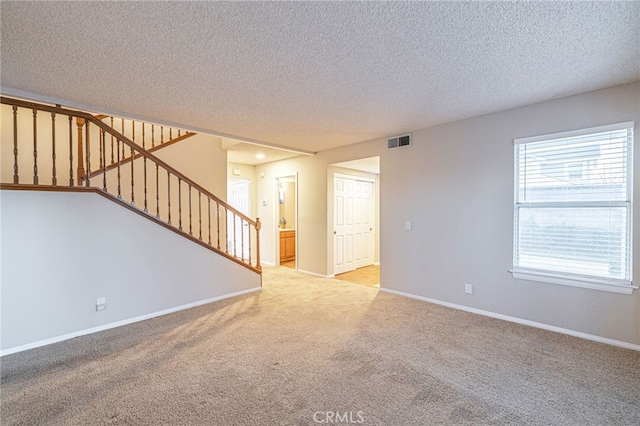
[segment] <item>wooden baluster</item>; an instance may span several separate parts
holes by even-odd
[[[104,153],[103,151],[105,147],[103,141],[104,143],[104,138],[105,136],[104,131],[103,133],[99,127],[98,126],[99,138],[98,142],[99,154],[99,168],[101,168],[103,163],[103,157],[107,158],[106,157],[106,150]]]
[[[34,176],[33,181],[34,185],[38,185],[38,178],[37,155],[37,111],[34,107],[33,112],[33,137],[34,149],[33,153],[34,157],[34,169],[33,167]]]
[[[160,144],[161,146],[164,142],[164,130],[162,125],[160,128],[160,138],[161,136]]]
[[[181,214],[182,210],[181,199],[181,179],[182,178],[178,177],[178,196],[179,196],[178,200],[178,204],[179,210],[178,208],[179,218],[179,230],[183,231],[182,230],[182,218]]]
[[[247,238],[248,244],[248,264],[250,265],[252,264],[251,251],[251,225],[252,224],[248,223],[247,231],[248,235],[248,240]]]
[[[90,132],[89,125],[90,125],[89,121],[86,121],[85,128],[86,134],[86,138],[85,142],[86,146],[86,168],[85,181],[86,187],[90,187],[90,175],[91,171],[90,164]]]
[[[122,118],[121,121],[121,127],[122,135],[126,136],[125,133],[125,125],[124,118]],[[125,145],[123,142],[122,147],[122,154],[121,158],[123,161],[126,157]]]
[[[171,225],[171,209],[170,196],[171,192],[170,187],[170,173],[167,169],[167,180],[168,186],[167,184],[168,190],[168,224]]]
[[[103,174],[103,188],[104,192],[108,192],[107,189],[107,174],[106,161],[107,163],[106,154],[106,132],[103,128],[102,131],[102,149],[104,150],[105,154],[101,166]]]
[[[155,125],[153,124],[151,125],[152,139],[152,148],[155,147]]]
[[[135,182],[134,175],[134,162],[135,154],[133,146],[130,147],[131,159],[130,161],[131,165],[131,205],[135,207],[135,202],[134,183]]]
[[[85,119],[80,117],[76,117],[77,133],[77,144],[78,158],[77,181],[79,186],[81,185],[85,175],[84,165],[83,164],[84,160],[83,147],[83,136],[82,131],[85,123]]]
[[[72,132],[73,126],[73,117],[68,115],[69,127],[69,158],[70,164],[69,173],[69,186],[73,187],[74,185],[74,177],[73,179],[74,174],[73,165],[73,130]]]
[[[201,191],[198,191],[198,205],[199,209],[198,213],[199,219],[199,240],[202,241],[202,215],[201,196]]]
[[[159,167],[157,163],[156,164],[156,219],[160,219],[159,199]]]
[[[220,245],[220,206],[218,202],[216,202],[216,210],[217,230],[217,247],[220,251],[221,246]]]
[[[13,130],[14,152],[14,167],[13,184],[19,184],[18,153],[18,132],[17,117],[17,113],[18,107],[14,105],[12,108],[13,110]]]
[[[181,131],[179,128],[177,132],[178,132],[178,137],[182,136],[181,135]]]
[[[192,203],[191,190],[192,188],[190,183],[188,187],[189,189],[188,193],[189,201],[188,205],[189,209],[189,235],[193,236],[192,231]]]
[[[144,156],[143,160],[143,164],[144,186],[144,212],[148,214],[147,192],[147,158],[148,157]],[[145,124],[143,121],[142,126],[142,142],[143,148],[146,148],[145,143]]]
[[[55,137],[56,133],[55,126],[55,119],[56,115],[53,111],[51,114],[52,124],[52,186],[57,186],[57,182],[56,159],[56,142]]]
[[[228,210],[225,206],[225,227],[224,225],[225,231],[225,250],[228,255],[229,253],[229,234],[228,236],[229,214]]]
[[[135,145],[135,121],[132,121],[132,131],[131,140]],[[133,148],[131,147],[131,160],[133,163],[134,157]]]
[[[172,134],[173,130],[170,126],[169,131],[169,140],[172,140],[173,138]]]
[[[255,227],[256,231],[256,268],[261,271],[260,256],[260,235],[261,223],[259,218],[257,218]]]
[[[208,209],[208,244],[211,245],[211,201],[210,197],[207,197],[208,203],[207,201]]]
[[[109,164],[114,164],[114,137],[112,133],[111,135],[111,163]],[[114,129],[114,117],[110,117],[110,124],[112,129]]]
[[[241,252],[241,257],[244,262],[244,253],[245,249],[244,244],[244,219],[242,218],[240,218],[240,223],[241,227],[240,230]]]
[[[230,240],[229,231],[230,217],[229,219],[230,214],[228,210],[229,209],[225,207],[225,223],[223,228],[225,232],[225,235],[224,242],[226,245],[226,252],[231,255],[232,255],[232,249],[229,245]]]
[[[232,213],[233,221],[233,253],[234,257],[237,257],[237,241],[236,230],[237,226],[236,225],[237,219],[236,215],[233,211]]]
[[[116,142],[117,144],[117,198],[121,200],[122,200],[121,183],[121,158],[120,143],[120,139],[118,138]]]

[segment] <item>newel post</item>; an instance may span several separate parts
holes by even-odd
[[[81,185],[85,178],[84,160],[83,149],[83,133],[82,131],[85,124],[85,119],[80,117],[76,117],[77,130],[78,156],[78,160],[77,179],[78,185]]]
[[[261,223],[259,217],[258,219],[257,217],[255,226],[256,232],[256,269],[260,270],[261,271],[262,270],[260,260],[260,235]]]

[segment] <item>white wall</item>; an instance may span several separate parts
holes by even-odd
[[[238,292],[259,288],[260,276],[95,194],[18,191],[1,191],[2,221],[1,347],[5,353],[14,348],[183,306]],[[107,309],[96,313],[95,306],[98,297],[107,297]]]
[[[298,173],[299,213],[298,266],[302,270],[325,275],[331,274],[330,248],[333,234],[327,225],[327,178],[329,164],[380,155],[381,161],[380,184],[380,243],[381,287],[459,305],[634,344],[640,344],[640,291],[627,295],[514,279],[508,271],[512,266],[513,210],[513,139],[626,121],[636,121],[634,240],[634,275],[636,286],[640,281],[640,124],[640,82],[629,84],[470,119],[413,132],[413,147],[393,150],[386,150],[386,139],[375,140],[256,167],[256,173],[265,172],[265,178],[258,181],[258,198],[274,203],[274,177]],[[278,225],[271,205],[258,208],[264,224],[262,236],[264,258],[269,261],[273,255],[273,228]],[[464,283],[474,284],[474,295],[464,294]],[[413,229],[405,232],[404,223],[412,220]]]
[[[413,132],[413,147],[384,152],[381,159],[383,180],[381,189],[382,205],[381,287],[635,344],[640,344],[640,294],[637,290],[628,295],[514,279],[507,271],[512,267],[513,211],[513,138],[524,137],[634,120],[636,124],[634,241],[634,276],[636,286],[640,281],[640,150],[640,82],[475,118]],[[474,284],[474,295],[464,294],[464,283]],[[403,229],[405,219],[414,222],[410,232]]]
[[[227,168],[227,152],[221,148],[221,138],[203,134],[198,134],[154,152],[155,155],[173,167],[223,200],[227,201],[227,186],[226,182]]]
[[[380,155],[381,159],[380,188],[380,237],[381,287],[419,296],[635,344],[640,344],[640,291],[627,295],[513,279],[507,271],[512,265],[513,209],[513,139],[517,138],[626,121],[636,121],[634,240],[634,275],[636,286],[640,278],[640,143],[640,82],[629,84],[470,119],[413,132],[413,147],[404,149],[386,150],[386,138],[255,167],[257,213],[263,223],[261,246],[263,260],[274,262],[277,231],[276,177],[298,174],[298,269],[325,275],[330,273],[330,260],[327,255],[331,238],[327,214],[327,178],[329,164]],[[5,233],[15,232],[5,225],[5,208],[3,203],[3,294],[5,271],[12,255],[6,255]],[[28,263],[34,257],[25,253],[21,268],[39,268],[37,263]],[[474,284],[474,295],[464,294],[464,283]],[[406,219],[414,222],[412,231],[403,230]],[[50,255],[50,251],[35,245],[34,252]],[[74,270],[70,267],[58,274],[61,280]],[[31,238],[40,239],[37,232],[23,231]],[[69,249],[76,253],[83,251],[71,242]],[[92,309],[98,295],[88,295]],[[97,263],[98,277],[107,267]],[[49,309],[43,300],[38,308]],[[32,295],[21,295],[29,303]],[[3,328],[5,300],[3,296]]]

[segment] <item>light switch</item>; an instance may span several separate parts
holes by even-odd
[[[96,298],[96,311],[101,311],[105,309],[106,307],[106,297]]]
[[[412,221],[405,221],[405,230],[411,230],[412,225],[411,222]]]

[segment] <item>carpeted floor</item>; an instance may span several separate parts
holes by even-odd
[[[313,277],[285,268],[266,268],[262,291],[2,358],[1,407],[2,425],[305,425],[347,423],[369,425],[492,424],[537,425],[640,425],[640,353],[382,293],[378,289]]]

